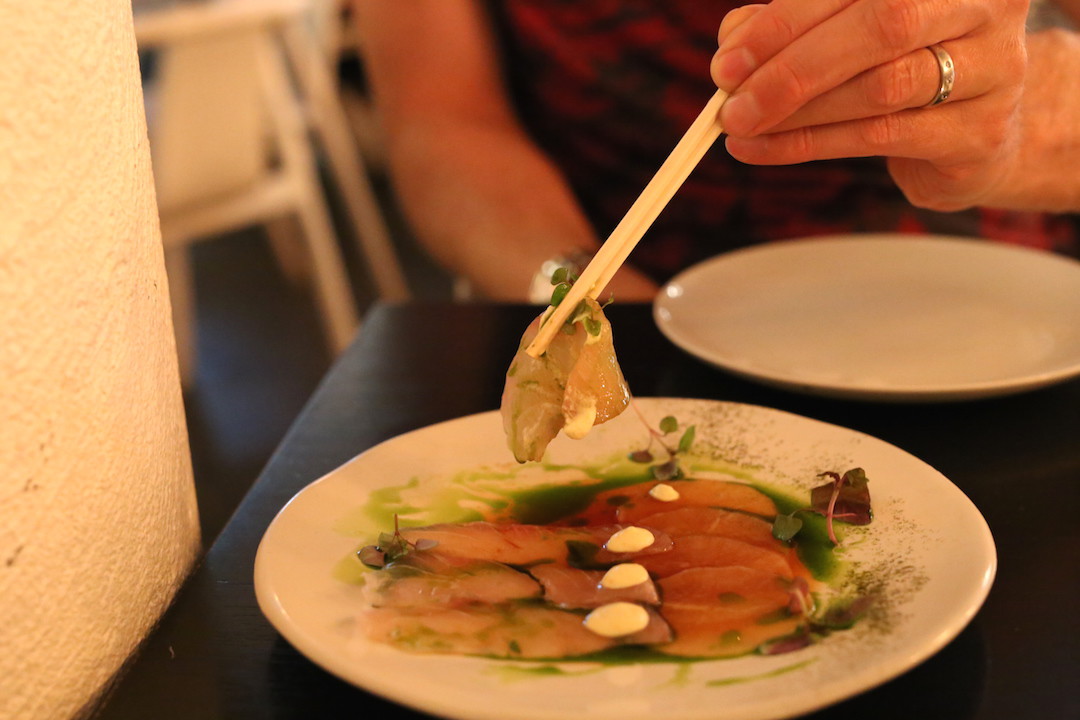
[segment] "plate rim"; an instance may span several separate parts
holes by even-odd
[[[797,374],[767,371],[753,364],[721,357],[712,349],[675,327],[665,313],[670,313],[669,290],[693,278],[711,272],[714,267],[751,254],[782,253],[792,248],[806,248],[813,244],[836,245],[875,242],[893,245],[917,243],[984,250],[990,252],[1016,253],[1080,270],[1080,260],[1031,247],[970,237],[933,234],[910,234],[895,232],[834,234],[786,239],[740,248],[713,256],[682,270],[662,286],[652,302],[652,317],[658,328],[667,339],[682,350],[714,367],[763,384],[797,392],[834,398],[894,402],[958,401],[1001,396],[1026,392],[1069,380],[1080,375],[1080,355],[1073,362],[1052,370],[997,380],[898,386],[872,383],[836,383],[800,378]]]

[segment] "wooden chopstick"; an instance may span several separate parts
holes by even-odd
[[[719,89],[708,102],[625,215],[600,248],[557,307],[550,309],[538,333],[525,350],[531,357],[539,357],[545,352],[562,325],[585,297],[597,298],[646,232],[711,146],[722,133],[718,112],[728,95]]]

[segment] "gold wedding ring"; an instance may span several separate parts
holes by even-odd
[[[953,89],[955,78],[955,66],[952,57],[940,44],[934,44],[926,47],[934,56],[938,64],[940,80],[938,89],[934,97],[925,107],[931,107],[945,102],[949,97]]]

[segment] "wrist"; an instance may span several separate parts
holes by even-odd
[[[575,250],[554,256],[543,261],[531,280],[528,291],[528,302],[536,304],[549,304],[553,290],[553,285],[551,279],[554,272],[560,268],[566,268],[569,275],[578,276],[586,266],[591,258],[587,253],[581,250]]]

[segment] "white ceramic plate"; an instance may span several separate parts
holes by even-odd
[[[694,447],[695,474],[724,474],[804,493],[817,483],[817,472],[863,466],[869,476],[875,514],[873,524],[844,540],[844,557],[864,583],[880,584],[880,616],[793,654],[683,663],[604,665],[597,663],[546,663],[410,654],[365,640],[356,624],[362,602],[354,551],[388,528],[391,509],[413,522],[439,521],[472,498],[507,488],[580,480],[584,470],[626,462],[624,454],[645,444],[644,427],[631,411],[596,429],[584,441],[555,440],[543,465],[516,466],[506,448],[498,414],[486,413],[439,424],[395,438],[368,451],[300,492],[275,518],[259,546],[255,567],[255,589],[262,612],[290,643],[321,667],[371,692],[437,715],[468,720],[565,720],[569,708],[582,720],[740,720],[792,717],[838,701],[893,678],[934,654],[961,631],[984,601],[995,574],[996,556],[991,534],[977,509],[951,482],[925,463],[889,444],[851,430],[761,407],[698,400],[638,399],[653,424],[668,413],[699,428]]]
[[[685,271],[663,288],[654,305],[654,316],[662,332],[677,345],[711,364],[759,381],[816,394],[895,401],[952,400],[1013,393],[1051,384],[1080,374],[1080,262],[1050,253],[981,240],[903,235],[863,235],[787,241],[763,245],[718,256]]]

